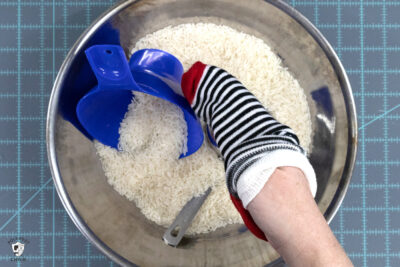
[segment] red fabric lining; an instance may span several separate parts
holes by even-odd
[[[248,211],[244,208],[242,203],[240,199],[236,198],[232,195],[230,195],[232,201],[234,205],[239,212],[246,226],[250,231],[252,233],[258,238],[263,240],[268,241],[264,233],[263,232],[256,224]]]
[[[182,91],[185,97],[191,105],[193,100],[201,78],[206,65],[199,61],[198,61],[186,72],[183,74],[181,83]]]

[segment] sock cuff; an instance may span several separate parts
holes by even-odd
[[[316,176],[312,166],[305,155],[299,152],[290,150],[276,150],[269,153],[258,160],[244,171],[240,176],[237,183],[237,193],[243,204],[243,208],[247,208],[247,206],[262,189],[276,168],[285,166],[296,167],[303,171],[304,174],[308,181],[312,195],[314,198],[317,190]]]
[[[203,63],[199,61],[192,65],[192,66],[188,71],[183,74],[181,84],[183,94],[191,105],[196,94],[196,91],[199,85],[199,83],[203,75],[204,69],[205,69],[207,65],[203,64]]]

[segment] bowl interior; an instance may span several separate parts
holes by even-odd
[[[288,13],[297,14],[285,5],[277,1],[273,4],[260,0],[245,1],[223,0],[216,1],[200,0],[142,0],[128,2],[110,12],[93,26],[79,41],[66,61],[55,85],[49,112],[52,121],[49,125],[49,148],[52,159],[51,166],[58,191],[71,217],[83,233],[108,255],[121,263],[155,266],[193,266],[218,265],[261,266],[269,263],[279,257],[269,244],[255,238],[241,225],[232,225],[208,234],[186,238],[179,248],[173,248],[165,245],[161,239],[164,229],[147,220],[133,204],[117,193],[108,185],[99,160],[92,142],[66,120],[61,111],[63,106],[68,104],[68,98],[62,96],[71,90],[71,84],[78,80],[79,74],[85,67],[83,52],[86,47],[98,43],[105,42],[107,33],[111,35],[117,30],[120,43],[128,54],[135,42],[146,34],[170,25],[191,22],[209,22],[226,25],[261,38],[281,57],[285,65],[305,90],[310,109],[313,128],[313,147],[309,156],[317,174],[318,188],[316,199],[320,209],[325,215],[327,219],[331,219],[340,203],[349,181],[355,153],[354,112],[350,89],[339,72],[340,67],[334,56],[327,54],[326,47],[313,37],[316,33],[313,28],[306,29]],[[90,86],[89,82],[83,86]]]

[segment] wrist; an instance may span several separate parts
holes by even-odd
[[[295,174],[295,179],[297,180],[306,178],[308,182],[309,188],[313,197],[315,196],[317,189],[316,176],[313,168],[305,155],[296,151],[288,149],[281,149],[266,153],[260,158],[243,172],[239,178],[237,184],[237,193],[243,204],[244,208],[247,208],[247,206],[262,189],[276,169],[279,168],[288,172]],[[294,167],[298,169],[293,170],[287,167]],[[293,181],[297,183],[299,181]]]
[[[303,173],[300,169],[292,167],[278,167],[273,173],[267,182],[261,190],[249,204],[247,208],[256,223],[265,234],[268,239],[275,249],[287,246],[287,243],[294,244],[301,244],[302,235],[306,236],[309,227],[305,227],[307,223],[303,216],[308,216],[310,203],[314,205],[318,213],[320,213],[311,194],[308,182]]]

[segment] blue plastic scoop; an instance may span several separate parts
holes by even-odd
[[[183,112],[187,125],[187,152],[179,157],[186,157],[196,152],[202,144],[204,138],[201,125],[184,97],[174,92],[171,88],[179,88],[183,69],[181,63],[172,55],[162,50],[146,49],[138,51],[132,55],[129,66],[122,48],[117,45],[97,45],[89,48],[85,52],[90,65],[99,83],[78,102],[76,109],[78,119],[87,132],[94,138],[104,144],[118,149],[119,135],[119,128],[122,121],[132,100],[132,91],[146,93],[166,100],[180,107]]]

